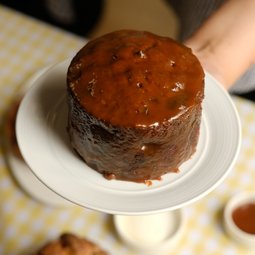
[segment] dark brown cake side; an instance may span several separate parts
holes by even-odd
[[[158,179],[167,172],[176,172],[181,164],[190,158],[195,151],[198,140],[202,109],[201,105],[204,94],[204,74],[200,64],[188,48],[168,38],[157,36],[147,32],[124,30],[111,33],[90,42],[78,52],[70,64],[67,75],[69,112],[68,119],[68,132],[73,147],[90,166],[108,178],[113,178],[138,182],[143,182],[147,180]]]

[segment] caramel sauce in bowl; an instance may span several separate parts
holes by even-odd
[[[237,242],[244,245],[254,247],[255,241],[255,192],[251,193],[252,192],[246,192],[238,194],[232,197],[226,205],[224,211],[224,222],[226,231],[231,238]]]

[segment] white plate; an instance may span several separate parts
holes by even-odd
[[[8,135],[5,135],[6,154],[6,158],[9,165],[11,171],[15,179],[22,189],[29,195],[38,201],[45,204],[52,206],[64,207],[69,206],[74,204],[71,203],[51,190],[46,186],[36,177],[22,158],[17,157],[13,151]],[[40,70],[33,75],[29,79],[19,92],[17,96],[17,100],[23,97],[24,94],[35,82],[49,67],[47,67]]]
[[[66,72],[69,62],[68,60],[52,67],[37,79],[22,101],[18,112],[16,129],[18,142],[23,156],[35,175],[47,186],[61,196],[77,204],[88,208],[115,214],[143,214],[156,213],[179,208],[200,198],[216,187],[228,174],[236,160],[239,151],[241,138],[241,128],[237,112],[230,97],[210,75],[206,74],[206,85],[200,136],[197,151],[192,158],[181,166],[180,173],[170,173],[165,175],[161,181],[154,181],[150,187],[143,184],[113,180],[107,180],[101,175],[87,166],[74,152],[70,146],[66,130],[67,122],[66,89]]]
[[[25,162],[21,159],[17,158],[11,151],[8,151],[7,159],[12,173],[14,177],[23,190],[30,196],[41,203],[51,206],[64,207],[74,206],[75,205],[57,194],[51,190],[38,179],[29,168]]]

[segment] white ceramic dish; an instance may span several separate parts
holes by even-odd
[[[56,206],[63,207],[73,205],[75,204],[71,203],[51,190],[40,181],[33,173],[23,159],[16,156],[12,149],[10,142],[6,136],[5,142],[7,151],[6,156],[10,169],[13,175],[17,182],[24,191],[29,195],[38,201],[45,204],[52,206]],[[37,72],[28,79],[26,83],[19,92],[17,96],[18,101],[34,83],[38,78],[40,76],[50,67],[45,67]]]
[[[243,192],[232,197],[226,205],[224,211],[224,223],[226,231],[232,239],[238,243],[243,245],[253,247],[254,249],[255,239],[255,234],[251,234],[247,233],[239,228],[235,223],[232,216],[233,211],[240,206],[244,205],[247,203],[255,203],[255,192]]]
[[[182,209],[177,209],[172,211],[161,213],[160,214],[132,216],[128,215],[114,215],[114,225],[118,235],[123,242],[129,247],[139,253],[144,254],[162,254],[169,254],[169,251],[172,250],[181,238],[184,232],[185,224],[184,214]]]
[[[192,158],[181,166],[180,173],[174,173],[166,174],[161,181],[154,181],[150,187],[143,184],[114,180],[108,181],[95,171],[89,168],[74,152],[70,146],[66,130],[67,122],[66,89],[66,72],[69,60],[52,67],[39,77],[23,99],[18,112],[16,129],[18,142],[23,156],[35,175],[46,185],[58,194],[75,203],[88,208],[115,214],[151,214],[179,208],[204,196],[217,186],[228,174],[236,160],[239,151],[241,138],[241,128],[237,112],[230,97],[210,75],[206,74],[206,85],[200,136],[197,151]]]
[[[25,192],[30,196],[41,203],[51,206],[64,207],[70,206],[74,206],[74,204],[65,199],[54,192],[52,191],[37,178],[36,177],[23,160],[18,158],[10,151],[9,150],[7,157],[8,162],[13,175],[18,183]]]

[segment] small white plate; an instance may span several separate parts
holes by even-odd
[[[206,85],[200,136],[196,152],[191,159],[182,165],[179,173],[170,173],[165,175],[161,181],[154,181],[150,187],[143,184],[114,180],[108,181],[101,175],[87,166],[71,148],[66,130],[67,122],[66,87],[66,72],[70,60],[66,60],[52,67],[39,77],[23,99],[18,112],[16,128],[17,138],[22,155],[36,176],[47,186],[61,196],[77,204],[88,208],[115,214],[127,214],[132,215],[156,213],[179,208],[200,198],[208,193],[218,185],[228,174],[235,162],[239,151],[241,138],[241,128],[237,112],[228,94],[210,75],[206,74]]]

